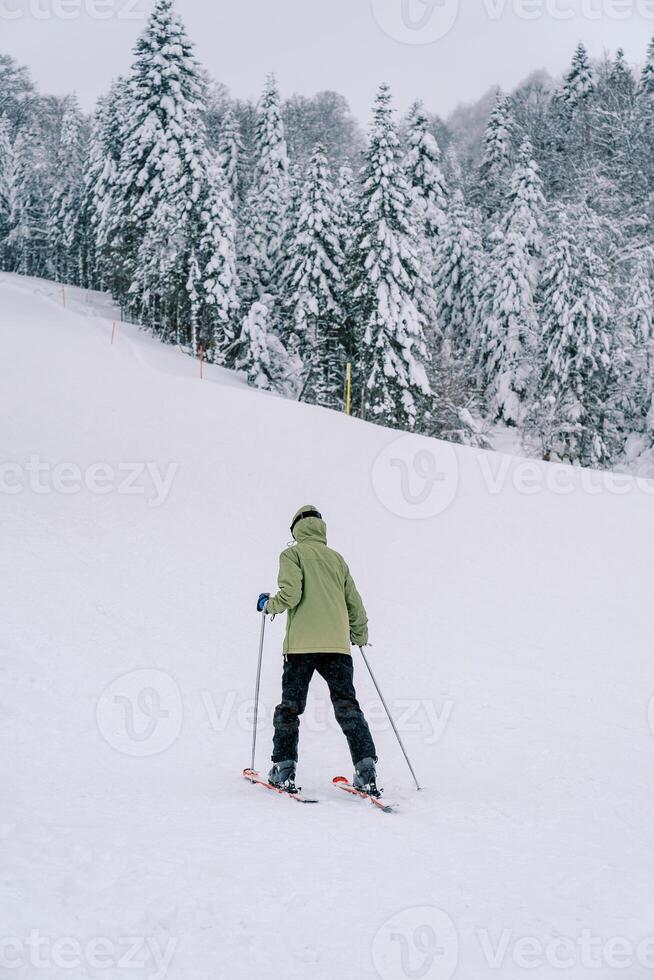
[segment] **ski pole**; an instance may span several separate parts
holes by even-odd
[[[372,679],[374,685],[391,724],[412,775],[416,785],[417,791],[421,790],[419,783],[403,743],[388,707],[383,696],[362,646],[358,647]]]
[[[262,620],[256,680],[255,693],[254,720],[253,732],[252,749],[251,769],[255,771],[255,758],[257,731],[259,698],[260,682],[262,663],[266,617],[265,610],[262,613]]]

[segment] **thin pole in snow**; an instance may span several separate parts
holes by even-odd
[[[113,346],[115,337],[116,331],[116,321],[114,320],[113,322],[111,338],[111,343]]]
[[[200,378],[202,381],[204,376],[203,372],[204,356],[205,350],[202,344],[199,349],[200,373]]]
[[[362,646],[359,646],[359,649],[373,682],[400,746],[412,775],[416,785],[417,791],[421,790],[418,780],[394,721],[377,682],[364,651]]]
[[[262,662],[266,617],[265,610],[262,614],[262,619],[257,670],[255,690],[254,718],[253,731],[251,765],[251,770],[255,771],[255,759],[257,732],[259,697]]]

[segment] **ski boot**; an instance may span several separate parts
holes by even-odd
[[[274,763],[268,775],[269,784],[275,787],[291,794],[297,793],[298,789],[295,785],[296,762],[293,760],[287,760]]]
[[[356,763],[352,786],[356,789],[363,793],[377,798],[381,796],[381,791],[377,789],[376,778],[375,759],[368,757]]]

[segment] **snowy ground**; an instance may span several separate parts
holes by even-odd
[[[654,681],[651,641],[654,486],[411,438],[247,389],[232,374],[210,367],[201,382],[197,363],[124,324],[111,342],[113,312],[101,297],[59,287],[4,275],[0,277],[2,468],[0,695],[2,806],[0,810],[0,973],[30,979],[164,977],[176,980],[286,978],[455,978],[646,977],[654,972],[654,851],[651,845],[654,745],[647,714]],[[360,662],[356,667],[361,700],[371,712],[386,795],[402,806],[398,815],[384,815],[330,787],[332,775],[351,772],[346,746],[332,719],[318,678],[302,734],[299,782],[321,805],[303,808],[243,782],[239,773],[249,763],[251,702],[260,622],[252,607],[258,591],[274,586],[278,552],[289,539],[289,516],[306,501],[319,505],[328,520],[331,544],[345,552],[369,608],[373,664],[393,706],[425,790],[417,794]],[[258,765],[268,764],[271,711],[278,696],[283,620],[267,628]]]

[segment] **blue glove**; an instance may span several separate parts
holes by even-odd
[[[265,608],[266,603],[270,598],[270,593],[260,593],[257,603],[257,612],[263,612]]]

